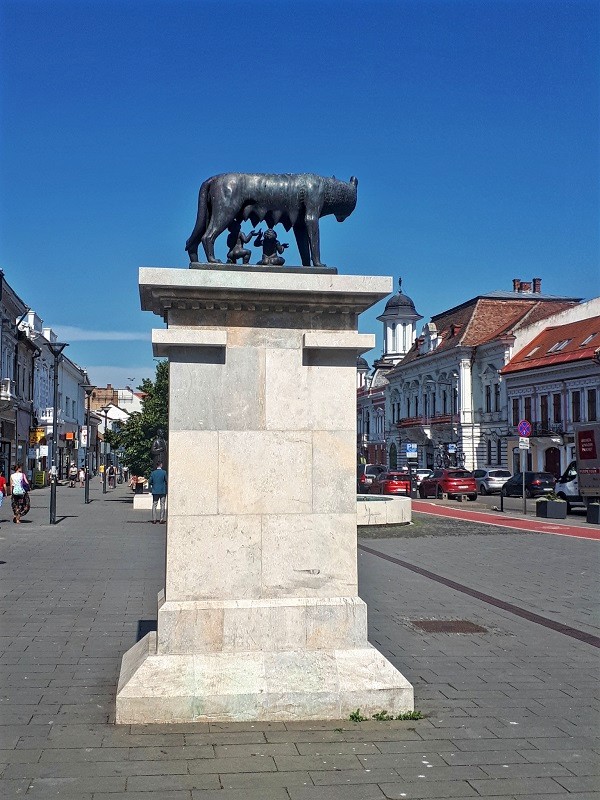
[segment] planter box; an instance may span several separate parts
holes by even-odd
[[[536,503],[536,517],[551,519],[566,519],[567,513],[567,503],[563,501],[553,500],[541,500]]]
[[[586,519],[587,522],[593,524],[600,524],[600,505],[595,504],[587,506]]]

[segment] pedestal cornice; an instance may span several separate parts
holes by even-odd
[[[170,309],[187,310],[215,309],[226,310],[249,310],[299,312],[360,313],[388,295],[393,289],[392,278],[384,276],[370,276],[294,273],[262,273],[223,269],[216,270],[157,268],[140,268],[139,275],[141,307],[164,318]]]

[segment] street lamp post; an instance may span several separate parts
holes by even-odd
[[[53,424],[52,445],[51,472],[50,513],[50,525],[56,524],[56,491],[58,476],[57,464],[58,444],[57,416],[58,414],[58,368],[62,355],[63,350],[69,344],[65,343],[55,342],[48,345],[49,349],[54,357],[53,390]]]
[[[104,427],[104,460],[103,458],[104,463],[103,478],[102,484],[103,488],[102,487],[103,494],[107,494],[107,468],[108,464],[107,445],[106,438],[108,419],[108,413],[110,409],[110,406],[105,406],[99,409],[103,413],[105,422]]]
[[[86,415],[86,439],[85,470],[85,477],[84,500],[85,504],[89,504],[89,489],[91,466],[91,443],[90,438],[91,434],[90,425],[90,416],[91,412],[90,408],[91,396],[93,391],[96,387],[92,385],[84,385],[84,389],[86,397],[87,412]]]

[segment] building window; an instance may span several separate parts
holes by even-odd
[[[406,401],[406,414],[407,418],[410,418],[410,398],[407,398]]]
[[[573,391],[571,398],[572,422],[581,422],[581,395],[579,391]]]
[[[559,393],[553,394],[553,423],[559,423],[562,421],[561,406],[561,396]]]
[[[500,388],[500,384],[496,383],[494,386],[494,411],[499,412],[501,409]]]
[[[500,439],[497,441],[496,448],[496,464],[501,466],[502,462],[502,442]]]
[[[597,421],[597,396],[596,389],[588,389],[587,394],[587,420],[591,422]]]
[[[442,396],[442,412],[444,415],[448,413],[447,402],[447,391],[443,389]]]
[[[492,460],[492,444],[491,440],[487,440],[487,459],[486,463],[491,466]]]
[[[491,386],[486,384],[485,389],[485,412],[487,413],[491,412],[492,408],[492,403]]]
[[[456,388],[452,390],[452,414],[455,415],[458,413],[458,388],[457,390]]]
[[[414,403],[415,411],[415,417],[418,417],[419,415],[419,400],[418,396],[415,396],[415,405]]]
[[[434,393],[432,394],[431,403],[431,413],[434,418],[436,415],[436,394]]]
[[[513,426],[517,426],[520,420],[519,407],[519,398],[512,398],[512,422]]]
[[[543,428],[547,430],[549,423],[549,409],[548,402],[549,398],[548,395],[542,395],[540,399],[541,423]]]
[[[531,412],[532,410],[532,400],[531,396],[529,396],[524,398],[524,419],[531,422],[532,416]]]

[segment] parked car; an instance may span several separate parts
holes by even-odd
[[[370,488],[370,493],[374,493],[389,495],[401,495],[410,496],[410,479],[407,472],[391,471],[381,473],[374,478]]]
[[[555,488],[555,478],[551,473],[543,472],[532,472],[529,471],[525,473],[525,497],[531,498],[553,493]],[[504,484],[501,490],[501,494],[508,497],[513,496],[523,496],[523,473],[517,472]]]
[[[419,494],[421,498],[433,496],[440,499],[445,492],[450,498],[460,495],[466,495],[471,502],[477,500],[477,486],[472,472],[462,469],[454,468],[456,469],[437,469],[433,471],[432,475],[423,479],[419,487]]]
[[[482,469],[474,470],[473,474],[476,480],[478,490],[479,494],[484,495],[499,493],[502,487],[511,476],[510,471],[503,469],[494,468],[485,470]]]
[[[416,478],[417,486],[419,486],[424,478],[428,478],[433,474],[433,470],[429,469],[421,468],[417,468],[419,469],[413,470],[413,474],[416,474]]]
[[[374,478],[383,472],[387,472],[387,467],[384,465],[368,464],[359,464],[357,470],[357,493],[368,493]]]
[[[578,478],[576,461],[572,461],[563,474],[556,483],[554,490],[558,497],[567,502],[567,511],[569,514],[573,506],[585,507],[584,501],[579,492]]]

